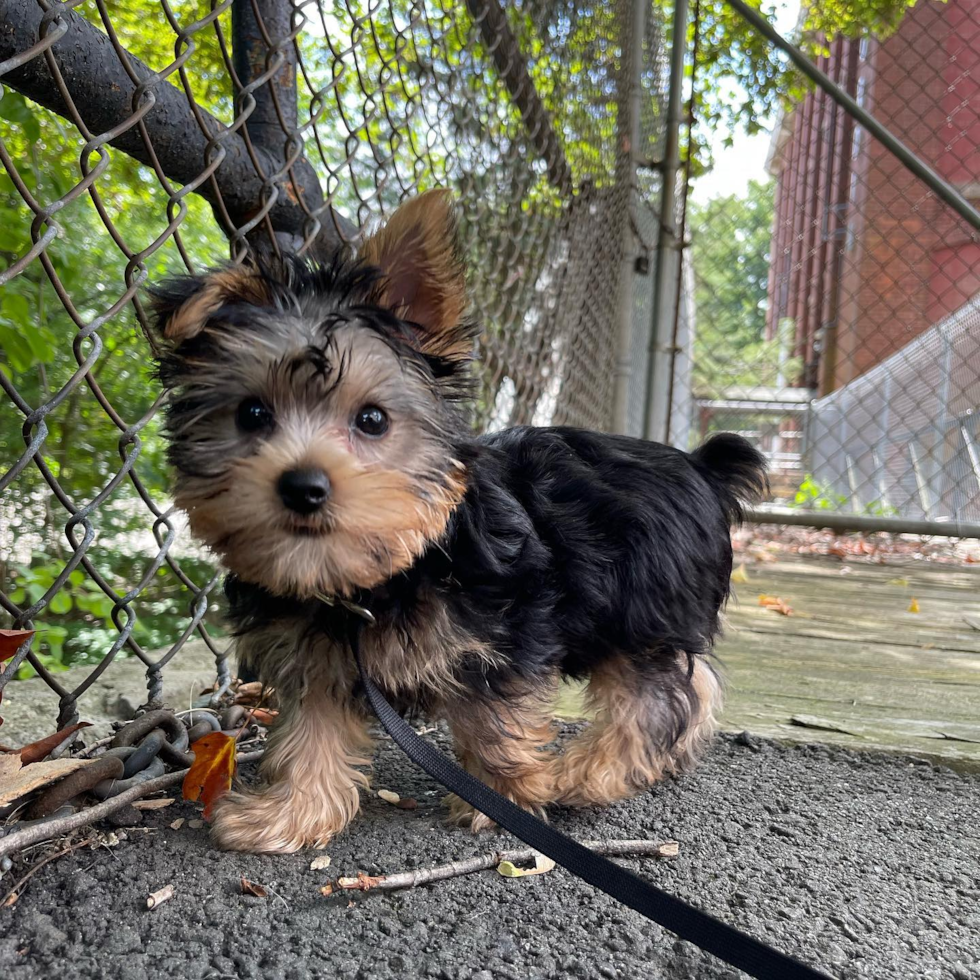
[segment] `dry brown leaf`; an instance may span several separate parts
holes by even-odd
[[[326,884],[320,888],[320,892],[323,896],[327,897],[333,894],[334,888],[333,884]]]
[[[242,876],[240,881],[242,894],[249,895],[259,898],[264,898],[268,897],[268,893],[265,887],[260,884],[253,882]]]
[[[258,681],[241,683],[236,692],[235,700],[240,703],[241,699],[256,698],[262,694],[263,688],[262,682]]]
[[[91,727],[91,723],[81,722],[60,730],[44,738],[31,743],[21,748],[19,753],[23,764],[28,765],[45,760],[50,753],[74,733],[84,727]]]
[[[95,761],[90,759],[60,759],[37,762],[22,767],[19,755],[2,755],[0,759],[0,806],[4,806],[34,790],[53,782]]]
[[[146,902],[147,909],[153,909],[167,901],[173,897],[174,893],[173,885],[167,885],[162,888],[152,893],[147,897]]]
[[[400,809],[409,810],[413,810],[417,808],[418,804],[414,798],[400,798],[395,805]]]
[[[132,806],[138,810],[155,810],[167,807],[175,802],[175,798],[160,798],[162,799],[141,800],[133,801]]]
[[[34,630],[14,630],[0,629],[0,662],[12,658],[23,643],[36,633]]]
[[[330,866],[331,862],[331,859],[329,855],[320,855],[313,859],[310,865],[310,870],[322,870]]]
[[[790,616],[793,612],[792,608],[779,597],[762,594],[759,597],[759,605],[770,610],[781,614],[785,616]]]
[[[508,860],[500,862],[495,869],[502,877],[515,878],[538,875],[549,872],[555,868],[556,862],[552,859],[538,852],[535,852],[533,868],[522,868]]]

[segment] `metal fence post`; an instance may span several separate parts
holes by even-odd
[[[673,18],[673,31],[662,179],[660,218],[654,283],[653,322],[650,337],[644,428],[644,438],[666,443],[669,408],[674,316],[679,299],[677,265],[680,260],[676,208],[676,187],[680,164],[680,138],[685,59],[687,43],[688,0],[676,0]]]
[[[624,17],[623,28],[624,52],[629,41],[630,54],[626,70],[625,85],[621,82],[627,120],[622,130],[626,139],[619,149],[623,157],[620,169],[621,192],[625,198],[622,223],[623,242],[618,304],[619,308],[613,399],[612,430],[618,433],[626,433],[628,428],[629,390],[632,371],[632,346],[634,283],[636,254],[633,215],[635,180],[641,136],[641,114],[643,47],[646,25],[646,0],[631,0],[629,18]]]

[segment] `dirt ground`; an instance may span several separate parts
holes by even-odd
[[[445,826],[439,788],[383,739],[373,784],[419,800],[417,810],[401,810],[376,797],[367,798],[361,819],[327,848],[330,869],[310,870],[316,851],[278,857],[229,854],[212,849],[195,807],[179,803],[145,815],[145,829],[118,831],[119,843],[80,850],[39,870],[14,906],[0,909],[0,976],[7,978],[239,978],[334,978],[484,980],[603,977],[732,980],[740,975],[558,869],[534,878],[506,879],[491,871],[393,894],[321,896],[319,887],[333,876],[421,868],[513,845],[509,835],[474,835]],[[627,862],[664,888],[844,980],[980,980],[980,778],[908,758],[723,735],[698,770],[608,810],[552,811],[554,825],[582,839],[643,837],[679,841],[678,857]],[[173,900],[147,911],[146,895],[168,884],[174,887]],[[268,889],[267,899],[241,895],[242,875]],[[1,898],[17,876],[17,867],[0,882]]]

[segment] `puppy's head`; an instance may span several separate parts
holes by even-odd
[[[449,195],[437,190],[401,206],[384,229],[364,244],[358,260],[319,265],[299,258],[224,269],[164,283],[153,295],[158,327],[168,344],[158,373],[172,394],[167,414],[170,459],[176,471],[176,502],[188,515],[193,534],[217,552],[235,575],[282,595],[345,594],[380,583],[408,567],[429,543],[439,538],[464,491],[465,471],[452,452],[463,427],[456,404],[464,394],[475,334],[464,318],[465,286]]]

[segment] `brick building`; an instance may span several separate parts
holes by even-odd
[[[804,366],[796,383],[826,395],[869,370],[980,291],[980,245],[976,235],[894,158],[818,88],[783,118],[773,138],[768,165],[777,183],[769,293],[768,334],[791,337],[792,353]],[[836,40],[818,66],[966,197],[980,204],[980,0],[922,0],[907,13],[898,31],[886,40]]]

